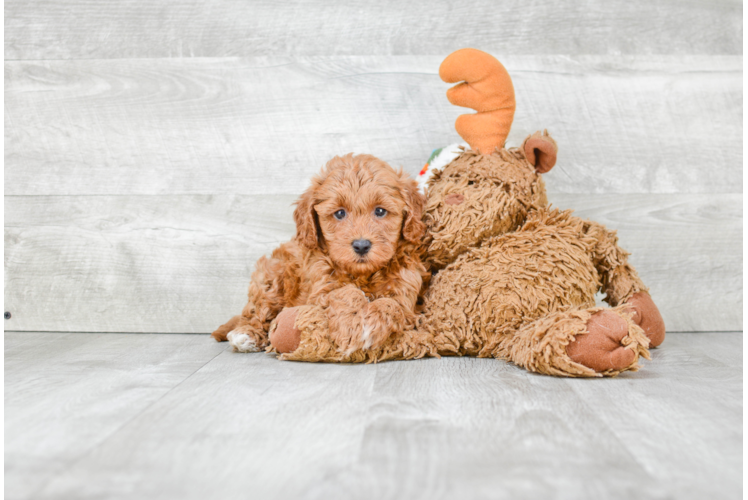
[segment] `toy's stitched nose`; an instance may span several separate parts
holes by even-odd
[[[353,241],[352,245],[354,250],[357,254],[362,256],[369,252],[370,248],[371,248],[372,244],[370,240],[362,239],[358,239]]]
[[[448,205],[457,205],[461,204],[464,200],[464,196],[460,194],[454,193],[452,193],[445,198],[444,202]]]

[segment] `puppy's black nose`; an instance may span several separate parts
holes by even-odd
[[[352,245],[354,250],[357,254],[362,256],[368,253],[372,245],[371,240],[362,239],[358,239],[353,241]]]

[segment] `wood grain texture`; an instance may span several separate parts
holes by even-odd
[[[254,196],[226,195],[218,196],[5,196],[5,309],[14,315],[4,324],[7,330],[143,332],[209,332],[242,309],[254,261],[293,236],[292,195]],[[742,330],[742,194],[575,195],[558,193],[549,195],[554,206],[576,209],[579,216],[597,221],[619,231],[620,245],[633,254],[631,259],[661,309],[669,331]]]
[[[248,56],[445,54],[462,47],[475,47],[499,54],[742,54],[742,3],[738,1],[692,1],[600,0],[584,2],[504,1],[478,0],[459,4],[448,0],[403,2],[392,0],[369,2],[362,0],[325,2],[296,0],[282,3],[265,0],[245,2],[218,0],[209,3],[173,0],[149,3],[136,0],[109,2],[78,0],[66,2],[8,0],[5,4],[5,57],[9,59],[48,59]]]
[[[442,56],[335,57],[269,57],[244,59],[114,60],[5,62],[5,195],[118,194],[232,194],[301,193],[311,175],[335,154],[370,153],[415,175],[432,150],[460,140],[452,124],[466,110],[450,105],[444,94],[448,87],[436,75]],[[742,184],[742,56],[644,56],[511,56],[501,57],[514,79],[519,109],[507,144],[518,145],[529,133],[547,128],[560,144],[559,163],[546,179],[551,191],[571,193],[740,193]]]
[[[362,490],[367,498],[698,498],[711,495],[720,488],[725,498],[736,498],[741,494],[742,418],[742,361],[728,351],[740,351],[743,341],[735,335],[681,334],[670,336],[641,371],[617,379],[591,381],[537,377],[509,365],[497,365],[492,360],[454,359],[419,364],[391,363],[379,364],[371,408],[371,423],[367,426],[362,451],[354,468],[342,470],[314,488],[312,498],[356,496]],[[401,477],[402,481],[381,481],[386,477]],[[718,463],[705,464],[706,455]],[[710,391],[720,391],[719,399]]]
[[[623,384],[608,386],[601,384],[569,384],[595,415],[618,439],[632,444],[629,449],[632,456],[655,480],[648,493],[658,498],[705,498],[711,496],[710,490],[725,498],[740,498],[743,493],[742,477],[743,459],[742,440],[743,340],[736,335],[681,334],[669,336],[637,378],[632,377]],[[720,464],[714,467],[707,461]],[[741,370],[740,376],[735,372],[736,368]]]
[[[744,230],[743,235],[743,288],[742,292],[743,306],[743,327],[748,324],[748,303],[746,303],[745,291],[748,290],[748,238],[746,238],[746,234]],[[745,197],[743,200],[743,204],[745,207]],[[744,226],[746,220],[744,217],[743,222]]]
[[[157,401],[225,349],[225,345],[211,344],[196,336],[176,336],[77,334],[47,334],[30,333],[21,335],[5,334],[5,498],[27,498],[43,488],[51,480],[119,431],[132,419]]]
[[[20,330],[144,332],[208,332],[241,310],[246,300],[248,280],[256,260],[290,238],[294,233],[291,205],[295,197],[282,196],[226,196],[43,197],[6,197],[6,254],[5,308],[14,314],[4,327]],[[46,326],[31,328],[42,318]]]
[[[736,499],[742,495],[742,335],[738,333],[671,334],[640,371],[605,380],[571,380],[534,375],[507,363],[490,359],[450,358],[365,365],[333,365],[280,362],[266,354],[236,354],[225,350],[202,367],[194,365],[199,350],[214,357],[219,346],[206,336],[165,335],[6,334],[6,499],[256,498],[361,499],[553,498]],[[24,471],[41,472],[44,481],[25,481]],[[149,388],[166,389],[154,402]],[[104,432],[113,420],[120,422],[117,430]],[[64,352],[55,359],[54,348]]]

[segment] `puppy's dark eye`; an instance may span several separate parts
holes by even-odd
[[[468,184],[468,186],[471,186],[475,184],[475,182],[473,181],[469,181]]]
[[[334,213],[334,217],[339,220],[340,220],[344,219],[346,215],[346,211],[342,209],[340,209]]]
[[[383,209],[385,208],[377,207],[374,212],[376,217],[381,218],[385,216],[387,214],[387,210]]]

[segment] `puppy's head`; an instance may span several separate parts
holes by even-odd
[[[345,272],[356,276],[374,273],[386,265],[396,254],[403,243],[418,244],[424,235],[425,227],[421,220],[425,198],[418,191],[416,182],[401,171],[397,172],[386,163],[370,155],[349,155],[331,159],[320,173],[312,179],[312,185],[299,199],[294,214],[298,241],[309,248],[318,248],[327,253],[335,265]]]

